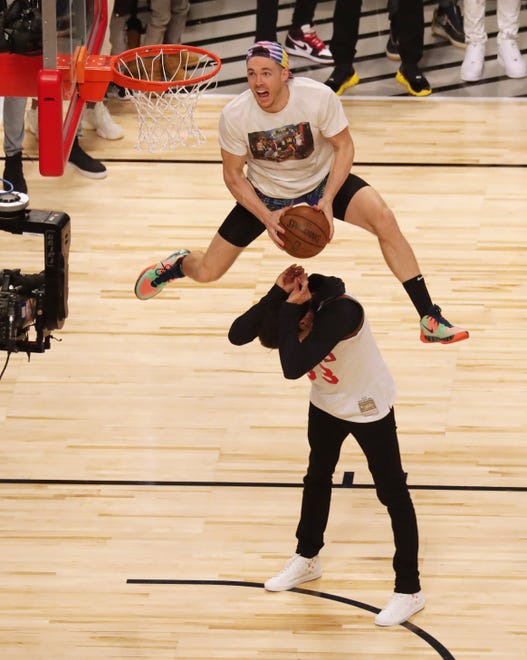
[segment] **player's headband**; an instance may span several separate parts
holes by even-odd
[[[248,50],[246,58],[247,62],[251,57],[261,57],[268,58],[274,61],[284,68],[289,70],[288,55],[282,46],[278,42],[264,41],[257,42]],[[289,72],[289,78],[293,77],[290,71]]]

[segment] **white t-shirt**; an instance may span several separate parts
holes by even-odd
[[[222,149],[235,155],[247,157],[247,177],[253,186],[268,196],[281,199],[293,199],[307,193],[316,188],[330,171],[334,155],[333,147],[327,139],[336,135],[349,125],[340,100],[330,88],[322,83],[308,78],[294,78],[289,81],[290,98],[285,108],[279,112],[272,113],[262,110],[257,103],[251,90],[247,90],[226,105],[221,114],[219,124],[219,142]]]
[[[307,374],[312,382],[310,400],[315,406],[338,418],[359,423],[365,423],[381,419],[388,414],[395,401],[396,390],[393,378],[372,334],[367,318],[365,318],[363,326],[356,335],[339,342],[325,359]]]

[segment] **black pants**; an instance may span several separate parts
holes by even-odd
[[[279,0],[257,0],[256,19],[256,28],[255,41],[265,40],[272,41],[277,41],[277,23],[279,4]],[[295,4],[290,28],[297,29],[304,25],[312,23],[316,6],[318,0],[298,0]]]
[[[395,546],[393,565],[395,573],[395,591],[403,593],[415,593],[420,590],[418,566],[418,534],[416,516],[401,463],[393,409],[384,419],[367,423],[349,422],[335,417],[310,404],[309,412],[308,436],[310,448],[309,465],[305,476],[300,520],[296,532],[298,543],[296,552],[305,557],[314,557],[324,545],[323,537],[328,520],[332,488],[332,477],[338,461],[343,440],[350,434],[354,436],[365,455],[373,478],[378,498],[387,508],[391,521]]]
[[[331,51],[334,58],[335,66],[350,72],[353,66],[358,36],[361,11],[361,0],[336,0],[333,19],[333,33],[331,41]],[[277,41],[278,0],[257,0],[255,41],[266,40]],[[291,26],[294,29],[313,22],[317,0],[300,0],[295,3]]]
[[[335,67],[350,73],[352,69],[356,51],[356,46],[359,34],[359,25],[361,14],[361,0],[336,0],[333,21],[333,33],[330,45],[330,49],[334,59]]]
[[[399,52],[401,59],[403,65],[416,66],[422,57],[423,53],[424,33],[424,19],[423,0],[388,0],[388,8],[390,24],[392,35],[399,45]]]

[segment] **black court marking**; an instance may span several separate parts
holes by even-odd
[[[152,480],[123,480],[101,479],[57,479],[35,478],[0,478],[0,485],[39,485],[62,486],[127,486],[150,487],[214,487],[269,488],[303,488],[303,482],[262,482],[200,481],[196,480],[176,481]],[[475,485],[450,485],[432,484],[414,485],[408,484],[409,490],[426,490],[478,492],[527,492],[527,486],[497,486]],[[333,484],[332,489],[374,489],[375,485],[353,483],[354,472],[344,472],[342,484]]]
[[[171,585],[228,586],[245,587],[263,589],[264,583],[229,580],[189,580],[167,579],[135,579],[131,578],[126,581],[129,584]],[[362,609],[375,614],[379,613],[380,609],[371,605],[358,601],[333,594],[301,588],[294,588],[289,591],[342,603],[348,605]],[[431,635],[424,630],[412,623],[405,622],[400,625],[419,637],[438,653],[439,657],[445,660],[455,660],[454,656],[449,652],[447,648]]]
[[[452,163],[448,162],[390,161],[358,161],[354,163],[354,167],[369,167],[398,168],[402,167],[415,168],[484,169],[522,169],[527,167],[527,163],[498,163],[494,162],[482,163]],[[182,165],[186,164],[197,165],[221,165],[222,161],[218,159],[207,159],[169,158],[161,160],[149,157],[132,157],[134,158],[122,157],[104,157],[102,160],[106,163],[129,164],[143,164],[154,163],[157,165]],[[38,158],[34,157],[24,157],[24,160],[38,162]],[[6,159],[0,158],[1,161]]]

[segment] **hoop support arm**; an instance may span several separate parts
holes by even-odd
[[[103,100],[108,86],[113,78],[112,70],[111,66],[112,62],[118,56],[100,55],[89,55],[85,47],[81,47],[80,51],[76,60],[76,80],[79,97],[84,101],[91,101],[95,102]]]

